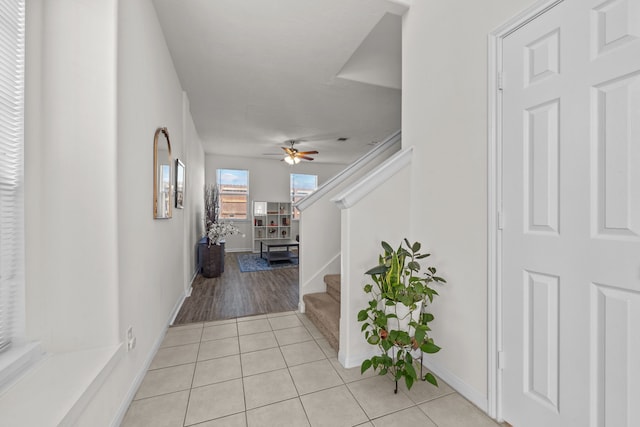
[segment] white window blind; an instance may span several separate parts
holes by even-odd
[[[25,54],[25,0],[0,0],[0,352],[8,349],[14,339],[24,333],[24,174],[24,148],[24,76]]]

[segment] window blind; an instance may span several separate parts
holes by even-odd
[[[24,328],[24,173],[24,77],[25,53],[25,0],[0,0],[0,352],[8,349],[15,337],[23,334]]]

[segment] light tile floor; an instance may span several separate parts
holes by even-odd
[[[402,425],[414,425],[434,427],[481,427],[498,425],[443,382],[437,388],[425,382],[416,382],[409,392],[402,383],[398,394],[393,394],[394,382],[387,376],[379,376],[370,371],[361,376],[359,368],[345,370],[337,360],[337,354],[305,315],[294,311],[244,318],[171,327],[167,334],[123,420],[122,427],[144,426],[167,427],[197,426],[202,427],[237,427],[369,426],[382,427]]]

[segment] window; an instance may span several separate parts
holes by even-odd
[[[24,182],[23,176],[24,116],[24,70],[25,0],[15,1],[0,0],[0,13],[3,31],[0,40],[0,352],[8,350],[14,341],[24,333],[24,309],[23,305],[24,283],[24,229],[23,218],[24,204],[23,200]]]
[[[317,186],[317,175],[299,174],[290,174],[290,186],[291,202],[295,203],[299,201],[316,190]],[[293,208],[293,219],[300,219],[300,212],[297,208]]]
[[[225,219],[246,220],[248,213],[249,187],[248,178],[249,173],[248,170],[227,169],[217,169],[217,182],[219,193],[219,202],[220,206],[219,219]]]

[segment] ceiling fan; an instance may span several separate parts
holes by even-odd
[[[291,165],[299,163],[302,159],[311,161],[315,159],[307,155],[311,154],[318,154],[319,152],[314,150],[312,151],[298,151],[295,147],[294,149],[294,144],[299,143],[299,140],[289,140],[288,143],[290,143],[291,147],[281,147],[285,152],[284,158],[282,160],[286,162]]]

